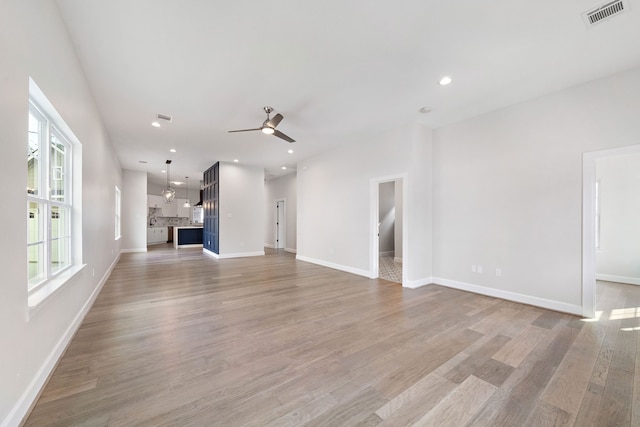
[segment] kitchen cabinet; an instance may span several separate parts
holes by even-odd
[[[163,217],[176,217],[177,215],[177,199],[174,199],[174,201],[170,203],[165,203],[162,207]]]
[[[154,244],[167,243],[168,237],[168,227],[148,227],[147,230],[147,244],[150,245]]]
[[[180,217],[190,218],[191,216],[191,207],[185,207],[183,206],[186,201],[186,199],[176,199],[177,209],[177,216]]]
[[[175,227],[174,237],[173,242],[174,248],[197,247],[202,247],[203,239],[203,227],[186,226],[188,227]]]
[[[148,202],[147,205],[150,208],[163,208],[165,204],[162,196],[151,195],[147,195]]]

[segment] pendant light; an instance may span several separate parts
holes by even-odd
[[[189,176],[185,177],[186,183],[186,200],[184,204],[183,205],[184,208],[190,208],[191,206],[189,199],[188,192],[188,177]]]
[[[167,159],[166,163],[167,167],[167,187],[166,189],[162,191],[162,197],[164,198],[164,202],[167,203],[172,203],[175,197],[175,190],[171,188],[169,184],[170,178],[170,165],[172,161]]]

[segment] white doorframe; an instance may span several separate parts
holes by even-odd
[[[408,197],[408,179],[407,174],[401,174],[370,179],[370,244],[369,267],[369,278],[375,279],[379,277],[379,238],[378,233],[379,211],[379,184],[387,182],[401,181],[402,185],[402,254],[403,258],[402,267],[402,287],[407,281],[408,263],[410,259],[408,248],[408,241],[409,227],[407,203]]]
[[[275,200],[276,210],[276,220],[275,233],[274,246],[277,250],[281,248],[286,250],[286,198],[282,198]],[[280,218],[278,216],[279,209],[278,208],[279,203],[282,203],[282,212]],[[279,227],[282,231],[281,235],[282,237],[280,244],[279,243]]]
[[[595,236],[595,215],[596,211],[595,200],[596,172],[597,160],[605,157],[629,154],[640,153],[640,144],[591,152],[583,153],[583,203],[582,252],[582,313],[584,317],[595,318],[596,304],[596,259]]]

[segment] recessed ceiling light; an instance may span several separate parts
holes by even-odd
[[[176,149],[173,148],[169,150],[171,153],[176,153]]]
[[[443,76],[439,82],[440,85],[447,85],[451,83],[452,82],[452,78],[448,76]]]
[[[283,167],[280,169],[285,170],[287,169],[286,166],[281,166]]]
[[[420,108],[418,111],[423,114],[426,114],[431,112],[432,110],[432,108],[427,106]]]
[[[158,128],[160,127],[160,123],[156,121],[155,121],[151,123],[152,126]]]
[[[174,185],[178,186],[182,185],[182,182],[176,181],[172,182],[174,183]]]
[[[160,172],[165,173],[166,173],[166,170],[163,170]]]
[[[291,149],[289,149],[288,152],[289,154],[293,154],[295,152]]]
[[[238,159],[234,159],[233,162],[237,163],[240,161]]]

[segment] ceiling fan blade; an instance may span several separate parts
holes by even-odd
[[[252,129],[248,129],[236,130],[231,130],[227,132],[229,133],[240,132],[255,131],[259,131],[263,128],[256,128]]]
[[[280,113],[277,114],[267,122],[267,125],[273,128],[277,127],[277,126],[283,118],[283,117]]]
[[[273,135],[292,143],[296,141],[283,133],[277,130],[275,130],[273,134]]]

